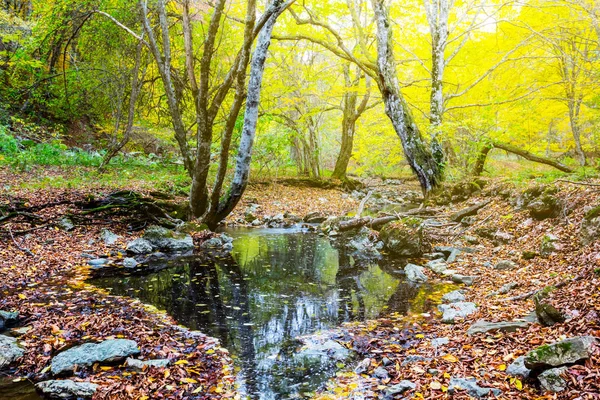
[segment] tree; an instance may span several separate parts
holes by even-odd
[[[354,137],[356,129],[356,122],[367,109],[370,97],[370,78],[366,78],[366,91],[359,104],[357,90],[363,75],[361,71],[357,70],[354,77],[351,74],[351,64],[347,62],[344,66],[344,75],[345,91],[342,102],[342,130],[340,150],[336,162],[332,177],[338,179],[346,179],[347,168],[352,154]]]
[[[389,17],[389,12],[384,0],[372,0],[377,27],[378,78],[377,82],[384,101],[386,113],[391,121],[394,128],[402,143],[405,155],[413,171],[418,177],[422,190],[426,194],[438,186],[441,182],[443,169],[442,165],[443,155],[442,149],[434,138],[430,148],[423,138],[408,106],[401,93],[397,76],[396,65],[393,54],[392,33]]]
[[[194,41],[195,37],[194,22],[191,16],[191,0],[183,0],[179,3],[182,16],[175,19],[183,34],[184,72],[177,73],[172,57],[176,41],[171,33],[172,25],[165,0],[157,0],[156,7],[158,22],[156,29],[151,21],[151,16],[146,0],[140,0],[138,4],[140,18],[147,40],[104,11],[96,11],[110,19],[147,46],[152,54],[162,82],[172,126],[185,167],[192,180],[189,205],[191,216],[203,218],[212,228],[230,212],[231,205],[237,203],[245,187],[247,179],[245,166],[250,160],[256,122],[250,118],[258,104],[248,103],[246,114],[235,176],[228,196],[221,202],[221,192],[227,170],[231,138],[239,113],[246,98],[246,72],[253,43],[261,31],[266,30],[269,36],[263,36],[255,55],[259,59],[266,56],[272,30],[276,19],[294,0],[284,2],[277,0],[270,2],[262,16],[256,20],[256,0],[247,1],[242,45],[227,72],[217,83],[212,82],[218,62],[213,62],[218,37],[225,34],[223,24],[226,0],[217,0],[206,30],[200,62],[196,62]],[[208,178],[211,161],[211,149],[216,118],[221,113],[226,114],[225,122],[221,136],[221,151],[217,175],[212,192],[209,197]],[[191,150],[185,119],[186,110],[182,102],[183,91],[190,96],[193,106],[196,144],[195,152]],[[258,102],[264,61],[263,65],[255,64],[255,75],[251,76],[249,85],[253,85],[253,93],[248,86],[248,95],[252,95],[251,102]],[[235,84],[235,95],[228,110],[224,109],[225,100]]]

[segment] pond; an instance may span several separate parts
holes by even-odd
[[[295,366],[292,354],[284,349],[294,338],[338,326],[344,322],[371,319],[390,312],[406,313],[416,308],[416,312],[425,312],[427,308],[422,294],[434,289],[426,285],[418,287],[404,282],[401,270],[406,262],[385,260],[377,262],[361,261],[352,257],[341,244],[333,246],[328,239],[313,233],[305,233],[297,229],[235,229],[226,232],[235,239],[232,254],[182,260],[149,275],[134,275],[95,279],[92,283],[117,295],[128,295],[167,311],[178,323],[220,339],[222,345],[229,350],[239,369],[238,379],[241,392],[249,398],[265,400],[300,397],[317,389],[333,373],[328,366],[308,374],[303,366]]]

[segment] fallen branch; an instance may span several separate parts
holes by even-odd
[[[358,209],[356,213],[356,218],[360,218],[363,211],[366,203],[369,199],[373,193],[373,191],[369,191],[367,195],[365,197],[360,203]]]
[[[14,237],[11,229],[9,225],[8,230],[10,235],[13,242],[17,248],[18,249],[26,254],[30,256],[34,256],[34,255],[29,249],[21,247]]]
[[[491,200],[487,200],[480,203],[474,205],[465,209],[459,211],[455,213],[450,216],[450,220],[455,222],[459,222],[464,218],[470,216],[476,215],[480,209],[481,209],[491,203]]]
[[[578,185],[589,186],[596,187],[600,187],[600,184],[591,183],[583,182],[579,182],[561,179],[557,179],[556,182],[561,182]]]
[[[529,298],[544,290],[544,288],[532,291],[531,291],[524,294],[504,299],[503,301],[512,301],[528,299]],[[569,284],[584,278],[585,274],[581,274],[573,278],[562,281],[555,285],[550,285],[557,289],[562,288]]]

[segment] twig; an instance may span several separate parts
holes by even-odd
[[[356,218],[360,218],[361,215],[364,209],[366,203],[369,199],[373,193],[373,191],[369,191],[367,195],[365,197],[360,203],[356,214]]]
[[[18,249],[23,252],[31,256],[35,256],[29,249],[21,247],[19,243],[16,241],[14,237],[11,229],[9,225],[8,230],[10,235],[13,242]]]

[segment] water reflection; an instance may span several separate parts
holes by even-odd
[[[375,318],[382,312],[398,311],[408,312],[412,299],[428,288],[420,289],[404,283],[398,270],[402,267],[384,260],[378,264],[355,260],[344,251],[334,248],[328,240],[312,234],[280,230],[240,230],[229,232],[235,239],[232,255],[196,258],[148,275],[96,279],[95,285],[111,289],[113,294],[134,296],[165,310],[181,324],[218,338],[235,358],[240,369],[239,380],[243,391],[253,398],[264,400],[295,397],[314,390],[327,378],[330,371],[307,374],[303,366],[294,367],[293,352],[283,351],[296,337],[336,326],[345,321]]]

